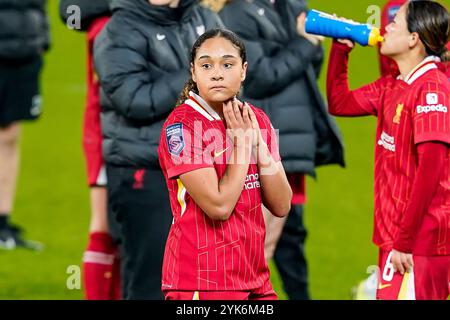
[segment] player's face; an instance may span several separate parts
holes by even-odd
[[[392,58],[402,54],[408,52],[410,48],[411,38],[411,34],[408,30],[406,17],[407,3],[400,8],[395,17],[393,21],[388,25],[386,27],[385,39],[381,47],[381,54]]]
[[[222,103],[234,97],[239,92],[242,82],[245,78],[247,67],[247,63],[243,63],[240,54],[239,49],[233,45],[230,41],[222,37],[216,37],[205,41],[198,50],[191,71],[193,80],[196,82],[199,94],[206,102],[212,106],[222,106]]]

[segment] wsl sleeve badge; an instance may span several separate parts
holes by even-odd
[[[166,127],[166,139],[169,153],[176,156],[179,156],[185,146],[185,143],[183,133],[183,127],[182,123],[176,123]]]

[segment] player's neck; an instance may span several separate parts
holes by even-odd
[[[207,101],[205,98],[205,100],[208,104],[222,119],[224,118],[223,111],[223,102],[217,102]]]
[[[410,74],[412,70],[413,70],[426,58],[420,55],[416,55],[418,56],[410,56],[397,59],[395,59],[399,69],[401,78],[404,79]]]

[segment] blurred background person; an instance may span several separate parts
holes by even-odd
[[[43,63],[42,58],[45,51],[49,49],[50,44],[49,25],[46,13],[46,0],[1,0],[0,5],[0,19],[1,23],[0,34],[0,249],[14,249],[18,247],[23,247],[36,250],[42,249],[42,245],[36,242],[25,240],[22,235],[22,229],[12,224],[10,219],[14,201],[17,180],[20,164],[19,138],[21,129],[20,124],[21,120],[35,120],[42,114],[42,102],[40,91],[39,78]]]
[[[267,219],[267,260],[273,257],[283,282],[283,286],[290,299],[304,300],[309,298],[307,264],[305,253],[305,241],[307,233],[303,220],[303,206],[306,200],[305,185],[305,175],[316,176],[315,167],[328,164],[337,164],[344,166],[343,147],[339,131],[334,121],[329,115],[317,83],[324,56],[321,42],[323,38],[306,34],[304,30],[306,3],[300,0],[256,0],[251,2],[243,0],[234,0],[228,2],[219,13],[226,27],[235,32],[244,40],[248,51],[249,70],[242,93],[245,99],[265,110],[279,134],[280,148],[283,165],[288,175],[289,182],[294,193],[291,210],[285,223],[279,219]]]
[[[83,277],[85,296],[87,300],[115,300],[120,299],[120,264],[117,247],[110,236],[107,215],[107,205],[106,172],[102,154],[102,149],[101,145],[102,139],[100,121],[99,83],[93,67],[93,50],[94,42],[97,36],[109,20],[111,13],[109,0],[99,0],[95,1],[85,0],[60,0],[60,16],[65,24],[70,20],[72,12],[70,5],[78,6],[80,14],[80,29],[73,29],[86,33],[87,47],[87,59],[86,63],[87,79],[87,91],[85,107],[83,133],[83,148],[86,164],[88,184],[90,188],[91,218],[88,243],[83,259]]]
[[[106,163],[108,186],[108,216],[113,237],[120,245],[122,289],[123,299],[163,299],[161,288],[162,261],[166,239],[172,220],[169,198],[163,175],[158,162],[157,150],[163,122],[175,106],[177,98],[189,76],[189,49],[198,37],[208,29],[222,25],[218,16],[210,10],[199,6],[196,0],[113,0],[112,5],[113,17],[95,41],[94,62],[101,86],[101,121],[103,136],[103,155]]]

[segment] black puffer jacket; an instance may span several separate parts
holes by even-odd
[[[71,6],[77,6],[80,10],[80,29],[77,31],[87,31],[90,25],[96,18],[110,15],[110,6],[111,0],[60,0],[60,4],[59,9],[60,13],[60,17],[65,25],[69,19],[70,20],[71,16],[74,12],[71,10]]]
[[[330,164],[339,164],[344,166],[343,147],[338,129],[334,121],[329,115],[316,82],[323,59],[323,49],[319,46],[315,46],[297,34],[296,27],[296,16],[306,7],[303,0],[276,0],[274,5],[268,0],[234,0],[218,12],[225,26],[242,37],[246,45],[249,65],[248,72],[243,91],[244,98],[265,110],[280,135],[280,151],[286,172],[305,173],[315,177],[315,166]]]
[[[173,9],[166,7],[150,5],[147,0],[112,0],[113,17],[96,40],[94,51],[94,61],[101,85],[101,99],[102,111],[101,120],[103,135],[103,154],[107,163],[118,166],[147,167],[158,167],[157,149],[163,122],[175,106],[178,97],[189,76],[189,51],[197,37],[206,30],[222,25],[219,17],[211,11],[198,5],[195,0],[181,0],[179,8]]]
[[[50,46],[49,25],[46,13],[46,0],[0,0],[0,60],[13,60],[18,61],[36,58],[43,54]]]

